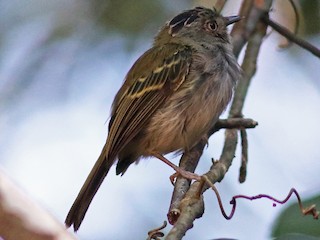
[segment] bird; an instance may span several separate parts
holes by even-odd
[[[233,53],[230,37],[227,30],[227,26],[241,20],[239,16],[222,17],[215,9],[196,7],[180,13],[167,22],[160,30],[154,39],[152,47],[139,57],[128,72],[122,85],[116,95],[112,104],[111,115],[108,127],[108,136],[100,155],[84,183],[71,208],[66,218],[65,223],[68,228],[73,225],[74,231],[78,230],[95,195],[112,166],[116,163],[116,175],[124,174],[132,163],[137,163],[141,158],[155,157],[173,167],[177,174],[190,179],[199,179],[198,175],[184,170],[169,161],[164,155],[170,153],[186,153],[201,140],[215,124],[231,99],[237,82],[241,76],[241,70]]]

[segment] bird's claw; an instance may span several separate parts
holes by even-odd
[[[169,178],[173,186],[175,182],[175,181],[178,176],[180,176],[186,179],[191,180],[201,181],[201,176],[199,176],[199,175],[192,172],[187,171],[180,168],[176,170],[176,172],[169,177]]]

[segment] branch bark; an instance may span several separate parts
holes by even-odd
[[[41,208],[12,183],[6,175],[0,171],[0,239],[11,240],[31,240],[29,239],[38,240],[75,240],[75,238],[66,230],[64,226],[52,217],[51,215]]]

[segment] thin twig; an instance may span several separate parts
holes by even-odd
[[[239,176],[239,181],[240,183],[244,183],[246,179],[247,172],[248,154],[248,144],[247,133],[245,129],[241,129],[240,131],[241,139],[242,152],[241,157],[241,164]]]
[[[254,128],[259,124],[255,120],[247,118],[229,118],[227,119],[220,119],[211,130],[210,129],[209,135],[211,135],[216,132],[222,129],[241,129]]]
[[[304,49],[308,51],[317,57],[320,58],[320,49],[308,42],[300,38],[291,32],[286,28],[280,25],[269,18],[269,17],[266,16],[261,19],[266,23],[266,24],[273,28],[273,29],[292,42],[298,45]]]

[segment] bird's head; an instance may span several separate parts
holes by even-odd
[[[155,39],[155,45],[160,44],[171,43],[169,42],[178,43],[189,43],[193,46],[193,43],[199,44],[204,43],[213,43],[217,41],[222,42],[229,42],[229,39],[227,31],[227,26],[240,20],[242,18],[238,16],[223,17],[213,9],[210,9],[202,7],[196,7],[196,8],[182,12],[166,23],[166,25],[162,28],[158,34]]]

